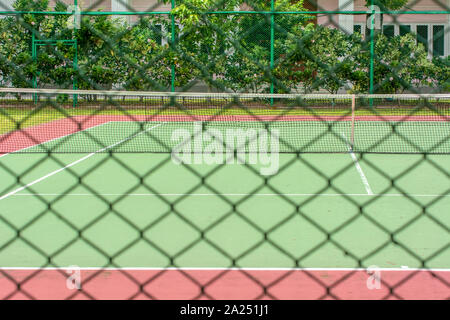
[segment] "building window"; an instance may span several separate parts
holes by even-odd
[[[393,25],[384,25],[383,28],[383,33],[386,37],[391,38],[389,37],[394,37],[395,35],[395,26]]]
[[[433,28],[433,56],[443,56],[444,54],[444,43],[445,45],[444,38],[444,26],[442,25],[434,25]]]
[[[151,28],[154,34],[154,38],[155,42],[159,45],[162,45],[163,43],[162,29],[162,25],[158,24],[156,25],[152,25]]]
[[[387,24],[383,26],[383,34],[388,37],[399,36],[397,35],[404,36],[408,34],[412,34],[416,37],[417,43],[422,43],[429,54],[435,56],[445,56],[449,54],[450,42],[450,37],[448,31],[446,34],[446,25],[423,24],[399,25],[391,25]],[[364,25],[360,24],[358,25],[354,25],[353,29],[354,33],[360,33],[363,37],[366,30]]]
[[[410,33],[411,33],[411,25],[400,25],[399,28],[399,34],[400,36],[404,36]]]
[[[429,47],[428,42],[428,25],[418,25],[417,28],[417,42],[423,44],[426,50],[427,52]]]

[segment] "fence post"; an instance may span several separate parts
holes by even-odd
[[[375,48],[375,36],[374,38],[375,32],[375,13],[374,0],[371,0],[371,4],[372,16],[371,20],[370,37],[370,78],[369,93],[372,94],[374,93],[374,68]],[[372,100],[370,100],[370,101],[372,105]]]
[[[175,29],[175,18],[172,11],[171,15],[171,36],[172,46],[174,46],[175,40],[176,39],[175,34],[176,30]],[[171,67],[171,92],[175,92],[175,63],[173,63]],[[175,0],[172,0],[171,2],[171,6],[172,10],[175,8]]]
[[[73,44],[72,45],[75,50],[73,63],[74,71],[73,86],[73,90],[78,90],[78,53],[77,40],[75,39]],[[79,95],[75,94],[73,96],[73,107],[77,107],[78,103],[78,96]],[[75,0],[75,4],[76,2],[76,0]]]
[[[32,59],[33,63],[37,64],[37,53],[35,41],[35,34],[33,29],[32,31]],[[37,74],[36,76],[37,68],[33,74],[32,83],[33,88],[37,88]],[[34,104],[38,104],[37,103],[38,98],[36,93],[33,93],[33,100]]]
[[[270,93],[273,94],[274,92],[274,79],[273,75],[274,65],[274,50],[275,32],[274,28],[275,20],[274,12],[275,8],[274,3],[275,5],[275,0],[271,0],[271,27],[270,54],[270,70],[271,82]],[[273,106],[274,102],[274,100],[272,96],[271,98],[271,106]]]
[[[37,57],[35,45],[35,35],[33,31],[32,32],[32,60],[35,64],[36,63]],[[34,72],[32,81],[33,85],[33,88],[36,88],[37,85],[36,80],[36,75]]]

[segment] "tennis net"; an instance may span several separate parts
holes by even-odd
[[[382,95],[272,94],[182,93],[32,89],[0,88],[0,153],[38,153],[42,152],[63,153],[119,152],[168,153],[180,145],[180,135],[186,137],[184,144],[200,135],[209,137],[201,140],[200,144],[207,145],[214,139],[225,145],[225,137],[230,131],[235,135],[239,152],[252,152],[252,137],[264,131],[279,137],[279,153],[345,153],[351,151],[358,153],[405,153],[450,154],[450,94],[412,94]]]

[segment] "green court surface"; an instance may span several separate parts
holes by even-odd
[[[450,159],[449,155],[383,154],[324,153],[320,154],[280,154],[278,173],[269,177],[260,175],[260,164],[176,164],[169,153],[120,153],[120,144],[112,154],[98,151],[122,141],[144,145],[138,139],[148,139],[148,135],[136,135],[136,129],[119,124],[108,123],[76,134],[66,140],[74,149],[87,147],[73,142],[85,140],[87,131],[98,141],[89,147],[89,153],[33,153],[33,148],[42,151],[42,146],[53,150],[59,147],[55,141],[28,149],[29,153],[10,153],[0,157],[0,266],[11,268],[36,267],[64,267],[74,265],[82,267],[205,268],[366,268],[373,265],[383,268],[421,268],[450,269],[449,231],[450,223],[450,179],[449,175]],[[330,141],[340,148],[348,148],[346,140],[339,137],[339,132],[348,137],[350,133],[347,126],[335,129]],[[151,131],[153,138],[168,142],[163,123],[160,131]],[[117,135],[103,135],[101,129],[113,125]],[[411,132],[426,127],[422,122],[406,128]],[[307,141],[320,134],[319,130],[303,138]],[[399,143],[391,140],[392,146]]]
[[[220,136],[215,138],[223,145],[227,143],[226,139],[229,128],[237,134],[233,137],[255,141],[259,139],[252,139],[249,130],[253,130],[256,134],[259,130],[265,130],[265,123],[268,123],[268,134],[276,134],[279,138],[278,150],[282,153],[303,152],[321,153],[326,152],[346,153],[352,143],[355,152],[384,153],[431,153],[446,154],[450,148],[450,132],[449,123],[442,121],[408,121],[404,122],[358,121],[354,127],[354,138],[351,144],[352,129],[350,121],[341,121],[338,117],[332,121],[324,121],[312,120],[311,116],[304,120],[263,122],[259,121],[240,120],[233,118],[217,121],[165,121],[109,121],[112,117],[85,130],[43,143],[24,151],[34,153],[51,151],[55,153],[86,153],[97,152],[102,149],[120,153],[170,153],[180,142],[181,135],[177,135],[178,139],[173,138],[174,132],[184,131],[189,132],[192,137],[203,128],[205,137],[213,136],[214,132],[218,132]],[[236,144],[244,146],[243,151],[248,151],[249,144],[237,139]],[[201,142],[203,147],[211,142],[206,140]],[[395,134],[392,132],[395,125]],[[192,143],[189,148],[194,148]],[[266,148],[270,151],[270,145]]]

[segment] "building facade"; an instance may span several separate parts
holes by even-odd
[[[423,43],[428,50],[430,55],[441,56],[446,56],[450,55],[450,14],[404,14],[402,15],[383,15],[383,33],[387,36],[392,36],[403,35],[410,32],[417,35],[418,42]],[[347,33],[358,32],[364,36],[366,31],[366,15],[319,15],[316,21],[320,24],[339,28]],[[337,9],[348,11],[366,11],[365,0],[317,0],[318,10],[325,11]],[[406,5],[405,9],[411,11],[440,11],[449,10],[450,6],[450,0],[423,0],[419,1],[413,0]]]

